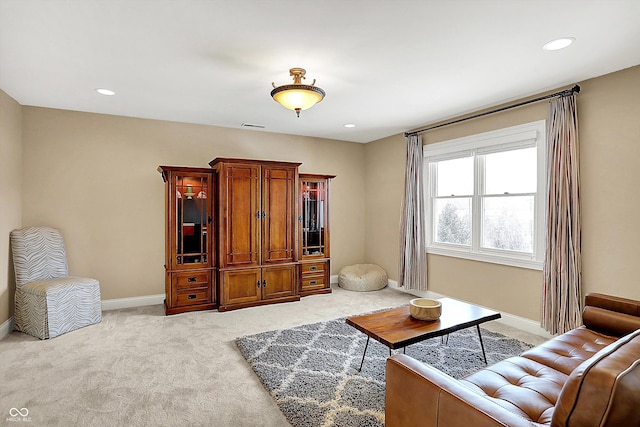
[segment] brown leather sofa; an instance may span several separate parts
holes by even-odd
[[[404,426],[449,427],[521,426],[586,427],[640,426],[640,302],[601,294],[588,294],[585,299],[583,326],[558,336],[535,348],[486,368],[463,379],[457,380],[404,354],[398,354],[388,358],[386,366],[386,423],[388,427]]]

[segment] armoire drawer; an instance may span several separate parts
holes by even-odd
[[[194,289],[183,291],[178,291],[176,295],[177,297],[176,306],[186,306],[190,305],[206,303],[210,302],[210,288],[202,288],[200,289]]]
[[[302,275],[304,276],[309,275],[324,274],[326,267],[326,260],[321,262],[302,262],[301,267]]]
[[[303,275],[302,280],[302,290],[308,289],[325,288],[325,275],[323,274],[315,275]]]
[[[173,274],[173,278],[175,289],[179,291],[197,288],[207,287],[211,284],[210,277],[210,271],[199,271],[197,272],[182,272]]]

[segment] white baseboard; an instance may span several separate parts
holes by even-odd
[[[157,294],[155,295],[150,295],[137,297],[123,298],[111,299],[102,301],[102,310],[105,311],[126,308],[140,307],[143,306],[164,304],[165,294]]]
[[[496,321],[523,331],[550,339],[553,336],[550,334],[540,326],[538,322],[532,320],[508,313],[500,312],[502,317]],[[440,294],[430,291],[426,291],[406,290],[398,286],[397,281],[389,280],[389,287],[413,295],[420,297],[433,298],[438,298],[447,297],[446,295]],[[496,308],[484,307],[494,310]]]
[[[338,275],[331,275],[330,278],[330,284],[338,284]]]
[[[14,320],[13,316],[7,320],[0,325],[0,340],[4,338],[6,336],[11,332],[13,331],[14,327]]]

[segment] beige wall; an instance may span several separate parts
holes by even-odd
[[[15,285],[13,265],[10,260],[9,241],[9,234],[12,229],[20,228],[21,224],[22,162],[21,134],[22,130],[22,107],[14,100],[0,89],[0,236],[4,236],[0,245],[0,325],[8,320],[13,313],[13,300]]]
[[[604,291],[640,300],[640,277],[635,267],[640,259],[640,158],[640,65],[632,68],[581,83],[583,91],[579,96],[579,135],[581,143],[582,212],[583,226],[582,244],[583,280],[585,292]]]
[[[30,107],[23,107],[24,132],[23,137],[24,176],[23,189],[23,224],[27,226],[41,224],[61,228],[65,236],[71,274],[95,277],[101,281],[102,299],[109,299],[160,294],[164,292],[164,184],[156,169],[160,165],[208,167],[208,162],[216,157],[232,157],[302,162],[301,172],[334,174],[338,177],[331,183],[331,238],[332,271],[335,275],[342,266],[364,261],[364,145],[360,144],[261,132]]]
[[[640,300],[640,288],[633,264],[640,258],[640,227],[637,219],[640,208],[637,186],[640,181],[640,87],[640,66],[578,83],[583,90],[578,96],[579,128],[581,157],[583,240],[583,291],[611,293]],[[540,308],[542,272],[433,255],[429,255],[427,261],[429,290],[494,308],[533,320],[540,321]],[[367,144],[365,151],[367,180],[365,252],[367,261],[383,265],[393,279],[397,279],[399,214],[404,184],[405,143],[402,134]],[[540,102],[512,110],[427,132],[422,135],[424,145],[547,118],[547,102]],[[384,176],[376,175],[377,170],[383,171]]]

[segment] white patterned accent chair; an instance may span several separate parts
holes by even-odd
[[[10,236],[16,282],[15,305],[15,329],[41,339],[51,338],[101,321],[102,315],[99,283],[96,279],[69,276],[66,254],[62,235],[59,230],[47,227],[31,227],[12,231]]]

